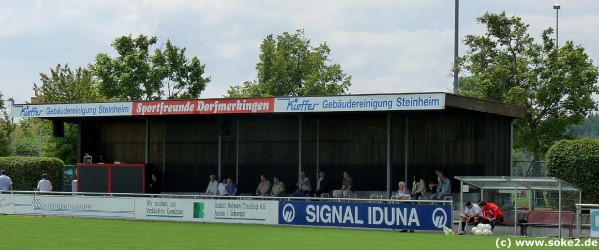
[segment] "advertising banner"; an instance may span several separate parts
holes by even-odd
[[[274,103],[274,98],[243,98],[241,99],[215,99],[193,100],[175,100],[151,101],[133,102],[133,115],[178,115],[201,114],[237,114],[260,113],[270,113],[273,111]]]
[[[14,214],[58,215],[86,217],[134,218],[134,198],[118,197],[101,197],[79,196],[46,195],[32,194],[15,194],[14,199]]]
[[[318,226],[343,227],[376,228],[387,228],[413,230],[441,230],[446,226],[451,228],[451,207],[448,205],[430,205],[408,204],[401,203],[390,204],[355,203],[333,202],[307,202],[281,201],[279,204],[279,224]]]
[[[248,200],[226,199],[174,199],[152,198],[136,198],[136,205],[135,218],[149,220],[165,220],[186,221],[232,223],[263,224],[278,224],[278,201],[268,200]]]
[[[297,97],[281,97],[275,98],[275,105],[274,112],[332,112],[355,111],[378,111],[401,110],[437,110],[445,108],[445,93],[426,93],[424,94],[408,94],[386,95],[371,95],[349,96]]]
[[[117,102],[115,103],[87,103],[65,104],[55,104],[33,105],[14,105],[11,111],[11,116],[14,117],[93,117],[116,116],[131,116],[132,112],[132,102]]]
[[[599,209],[591,209],[590,212],[590,237],[597,238],[599,238]]]
[[[13,194],[9,194],[3,193],[0,192],[0,214],[14,214],[14,198]]]

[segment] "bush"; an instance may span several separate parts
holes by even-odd
[[[599,179],[599,139],[580,139],[578,140],[563,140],[556,143],[551,147],[547,153],[547,162],[548,175],[558,178],[571,184],[576,186],[582,190],[582,203],[599,203],[599,190],[596,184]]]
[[[61,181],[63,173],[63,161],[57,158],[47,157],[23,157],[11,156],[9,157],[0,157],[0,169],[5,170],[7,176],[11,177],[13,184],[15,190],[29,191],[33,190],[37,187],[37,183],[41,178],[42,173],[48,173],[48,179],[51,181],[54,191],[62,191],[62,185]]]

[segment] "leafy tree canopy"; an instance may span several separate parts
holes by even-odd
[[[169,99],[197,99],[210,81],[210,77],[203,77],[205,67],[196,56],[189,59],[185,56],[186,49],[174,45],[168,40],[163,48],[156,48],[151,55],[152,46],[156,44],[158,38],[141,35],[135,38],[130,35],[116,38],[111,45],[119,55],[113,58],[105,53],[101,53],[96,56],[95,63],[89,66],[100,81],[100,92],[111,100],[146,100]]]
[[[5,105],[2,92],[0,92],[0,156],[7,156],[12,155],[12,150],[10,147],[9,139],[8,139],[11,134],[14,127],[11,122],[10,118]]]
[[[50,74],[40,73],[40,77],[41,85],[34,84],[33,89],[36,95],[42,103],[71,103],[94,102],[104,101],[106,98],[99,93],[98,86],[98,82],[94,80],[93,76],[90,70],[79,67],[73,71],[66,63],[64,67],[59,64],[54,68],[50,70]],[[44,156],[50,156],[59,158],[68,164],[72,164],[76,163],[77,143],[77,125],[69,123],[65,124],[65,132],[63,137],[53,137],[51,132],[53,128],[51,122],[46,120],[38,120],[22,119],[16,133],[19,138],[15,140],[14,146],[18,155],[30,155],[39,152],[39,134],[42,133],[43,142],[42,151]]]
[[[284,33],[275,37],[271,34],[266,37],[260,46],[259,61],[256,66],[257,74],[257,79],[253,81],[247,81],[240,85],[230,87],[227,95],[231,97],[289,96],[324,95],[332,95],[345,94],[351,84],[351,77],[344,73],[339,64],[331,64],[329,59],[330,49],[326,43],[314,47],[310,45],[310,40],[306,38],[303,30],[297,30],[295,34]]]
[[[572,133],[566,133],[569,126],[581,123],[588,114],[597,108],[597,104],[591,96],[599,91],[597,84],[598,70],[581,45],[576,45],[571,41],[567,41],[562,47],[556,48],[555,40],[550,36],[554,31],[550,28],[541,33],[541,43],[536,43],[534,39],[528,32],[528,25],[523,23],[519,17],[509,17],[503,12],[499,14],[488,13],[478,18],[478,22],[486,26],[486,33],[482,35],[467,35],[464,41],[469,48],[463,57],[459,58],[458,66],[465,75],[460,77],[459,94],[522,105],[527,109],[526,118],[515,122],[515,147],[525,149],[533,153],[535,160],[540,160],[543,155],[555,141],[573,137]]]
[[[40,98],[41,102],[46,103],[63,103],[86,102],[96,102],[104,100],[98,91],[98,83],[93,79],[93,75],[88,69],[79,67],[73,71],[66,63],[64,67],[58,64],[54,69],[50,69],[50,74],[40,73],[41,86],[34,83],[33,89],[35,93],[35,96]]]

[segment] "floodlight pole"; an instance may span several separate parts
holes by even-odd
[[[459,0],[455,0],[455,12],[454,19],[455,23],[454,32],[454,62],[453,83],[454,87],[453,89],[455,94],[457,94],[459,89],[459,84],[458,80],[459,68],[457,67],[458,61],[458,49],[459,35],[458,37],[459,31]]]
[[[559,48],[559,11],[561,8],[560,4],[557,3],[553,5],[553,9],[557,10],[556,11],[556,49]]]

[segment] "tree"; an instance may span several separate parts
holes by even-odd
[[[257,79],[253,81],[247,81],[240,85],[229,87],[228,97],[286,96],[325,95],[333,95],[344,94],[351,85],[351,77],[344,73],[339,64],[329,64],[330,49],[326,43],[321,44],[316,47],[310,46],[310,40],[305,37],[303,30],[297,30],[295,34],[284,33],[275,37],[271,34],[264,39],[260,47],[259,61],[256,66],[257,74]]]
[[[107,99],[98,92],[98,82],[94,80],[91,71],[85,68],[78,67],[74,72],[66,63],[63,68],[59,63],[55,68],[50,70],[50,74],[40,73],[40,77],[41,85],[34,84],[33,89],[36,95],[42,103],[74,103],[97,102]],[[77,139],[77,124],[65,124],[65,133],[63,137],[50,137],[51,125],[50,121],[44,120],[38,122],[34,121],[22,120],[23,126],[20,127],[21,130],[33,129],[31,132],[19,131],[22,135],[23,139],[18,140],[17,147],[17,151],[21,154],[30,154],[35,151],[33,147],[39,149],[39,135],[38,131],[42,128],[44,145],[42,146],[43,155],[59,158],[68,164],[72,164],[76,163]]]
[[[157,38],[140,35],[135,39],[130,35],[116,38],[112,45],[119,55],[113,58],[104,53],[100,53],[96,57],[95,63],[90,65],[90,68],[100,81],[100,92],[110,99],[123,101],[130,100],[183,99],[198,98],[211,78],[203,76],[205,67],[196,56],[189,59],[185,56],[186,49],[175,46],[168,39],[164,49],[155,49],[153,54],[150,54],[153,45],[157,43]]]
[[[503,12],[499,14],[487,13],[477,19],[479,23],[486,25],[487,31],[485,35],[467,35],[464,41],[469,48],[465,55],[458,59],[458,66],[466,75],[461,77],[460,94],[520,105],[527,109],[526,118],[515,122],[515,147],[525,149],[533,153],[534,160],[540,160],[549,147],[556,141],[573,137],[573,133],[566,133],[569,126],[580,124],[589,113],[597,109],[597,104],[591,96],[599,91],[597,84],[598,69],[586,53],[583,47],[568,40],[561,48],[556,48],[555,40],[551,38],[552,28],[542,31],[541,38],[542,42],[538,44],[527,32],[528,25],[524,24],[519,17],[509,17]]]
[[[40,73],[41,86],[34,83],[33,89],[36,97],[37,97],[44,103],[62,103],[85,102],[96,102],[101,101],[104,99],[98,91],[98,83],[93,79],[93,75],[88,69],[79,67],[73,72],[67,64],[63,67],[59,64],[54,69],[50,69],[50,76],[44,73]]]
[[[7,156],[12,155],[12,150],[9,139],[14,129],[14,126],[10,118],[4,102],[3,95],[0,91],[0,156]],[[9,101],[13,101],[10,98]]]

